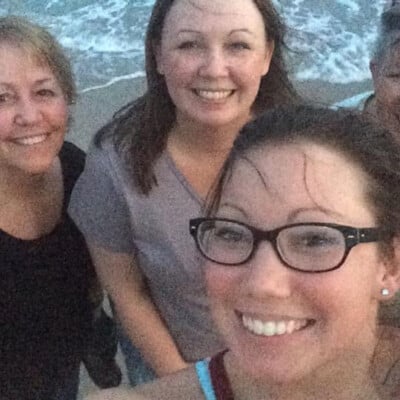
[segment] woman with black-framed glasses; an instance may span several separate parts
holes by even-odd
[[[215,321],[230,350],[223,356],[223,370],[228,378],[234,378],[233,393],[246,393],[247,398],[263,398],[262,393],[274,392],[287,399],[297,388],[299,397],[313,391],[315,398],[351,399],[356,398],[391,398],[391,392],[399,389],[400,351],[400,336],[395,328],[382,328],[377,325],[379,303],[394,297],[399,288],[398,239],[400,228],[400,148],[388,134],[357,114],[304,107],[287,111],[279,110],[258,119],[244,128],[237,140],[211,196],[205,218],[191,219],[190,230],[201,253],[205,258],[205,275]],[[391,332],[392,340],[378,340]],[[393,353],[385,353],[389,342]],[[247,385],[261,380],[262,385]]]
[[[400,399],[400,334],[397,328],[379,324],[378,311],[380,304],[394,298],[400,286],[399,250],[400,222],[400,147],[387,132],[357,113],[301,106],[290,109],[279,109],[264,115],[245,126],[238,137],[209,198],[205,216],[190,221],[190,231],[205,259],[204,274],[214,320],[226,344],[227,350],[208,360],[199,361],[190,369],[133,392],[121,394],[119,399],[272,399],[286,400],[319,399],[354,400]]]
[[[383,230],[378,228],[357,228],[329,223],[300,223],[285,225],[269,231],[264,231],[239,221],[223,218],[198,218],[190,220],[190,232],[194,238],[198,249],[204,257],[210,261],[227,266],[242,265],[251,260],[261,241],[269,241],[280,260],[285,266],[291,269],[304,272],[315,273],[331,271],[337,269],[343,264],[351,249],[357,244],[378,241],[383,235]]]

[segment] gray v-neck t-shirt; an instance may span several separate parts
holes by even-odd
[[[129,253],[136,256],[136,261],[148,283],[150,294],[178,347],[184,359],[189,362],[209,356],[224,348],[211,320],[201,265],[203,261],[198,253],[194,242],[189,233],[189,219],[200,215],[202,201],[175,165],[168,153],[164,152],[154,165],[154,171],[158,182],[147,196],[139,193],[125,163],[110,141],[107,141],[99,148],[92,145],[87,156],[85,168],[74,188],[70,203],[69,213],[85,236],[87,240],[110,251]]]

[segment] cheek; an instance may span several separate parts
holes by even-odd
[[[11,129],[13,116],[11,112],[9,112],[2,110],[4,111],[0,111],[0,140],[5,139],[11,134]]]
[[[67,124],[68,124],[69,112],[68,107],[65,101],[60,101],[53,105],[53,107],[49,110],[48,114],[52,124],[61,128],[66,128]]]
[[[245,58],[238,63],[238,68],[241,69],[241,73],[245,75],[249,81],[251,78],[255,82],[259,81],[263,75],[264,75],[268,72],[270,63],[270,58],[264,55],[259,54],[247,59]]]
[[[376,91],[377,96],[381,102],[381,103],[386,104],[389,106],[394,103],[399,103],[400,99],[400,84],[399,84],[395,82],[383,82],[382,84],[377,87],[377,93]]]
[[[208,297],[210,301],[211,309],[211,313],[215,324],[220,334],[228,340],[232,329],[232,324],[236,319],[234,312],[235,308],[235,303],[241,298],[240,293],[240,280],[238,277],[240,274],[225,270],[225,268],[214,265],[205,269],[205,277]]]
[[[176,55],[170,55],[162,58],[161,67],[162,72],[166,80],[172,82],[180,82],[195,73],[198,66],[198,63],[195,57],[184,57]]]
[[[212,302],[224,303],[233,300],[239,289],[239,285],[240,281],[238,272],[233,270],[234,268],[230,269],[226,267],[211,265],[212,266],[206,265],[205,268],[205,278],[208,295]]]
[[[349,262],[342,266],[342,270],[332,271],[332,275],[326,276],[319,282],[314,282],[315,296],[319,297],[314,303],[319,307],[321,312],[328,319],[336,324],[340,324],[343,330],[350,330],[366,326],[366,324],[373,323],[376,315],[376,303],[373,298],[374,282],[373,274],[367,272],[373,269],[370,259],[364,259],[361,257],[355,257],[351,258],[351,253],[348,260]],[[307,293],[312,293],[312,288],[310,287]],[[353,251],[357,251],[356,247]]]
[[[263,63],[260,61],[256,63],[254,62],[248,62],[244,61],[243,64],[238,63],[235,68],[230,70],[233,72],[231,76],[234,81],[242,90],[246,91],[249,97],[251,97],[251,102],[256,97],[265,71]]]

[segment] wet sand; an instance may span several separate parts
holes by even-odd
[[[72,141],[82,148],[86,149],[92,137],[97,130],[112,117],[113,113],[126,103],[144,93],[145,89],[145,82],[143,78],[137,78],[117,82],[105,87],[90,90],[80,94],[76,105],[74,106],[73,113],[74,120],[71,127],[71,132],[68,139]],[[371,89],[371,81],[365,79],[365,81],[346,84],[338,84],[322,81],[312,81],[296,82],[295,85],[299,92],[307,99],[319,104],[323,104],[328,105]]]

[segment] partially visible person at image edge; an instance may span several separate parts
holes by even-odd
[[[90,296],[95,294],[96,279],[84,238],[66,212],[72,188],[84,165],[84,153],[74,145],[64,141],[69,119],[69,107],[75,100],[76,92],[70,64],[56,40],[43,28],[20,17],[7,16],[0,19],[0,399],[7,400],[75,400],[78,392],[80,363],[86,356],[85,365],[100,386],[111,387],[120,383],[121,373],[114,361],[116,342],[112,335],[112,323],[101,308],[101,301],[91,301]]]
[[[366,100],[363,105],[364,112],[376,119],[392,132],[396,140],[400,141],[400,3],[394,0],[392,4],[388,4],[385,11],[383,12],[374,51],[370,63],[370,68],[372,75],[374,91]],[[400,327],[400,293],[391,303],[381,307],[381,319],[393,325]]]

